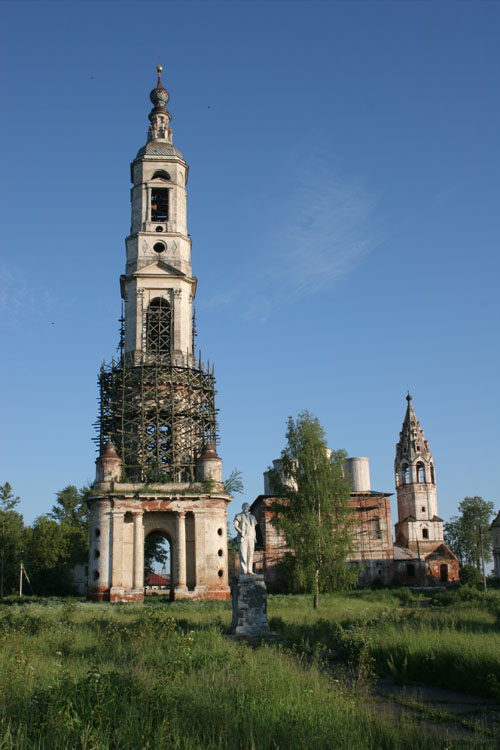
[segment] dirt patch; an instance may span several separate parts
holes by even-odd
[[[387,677],[376,681],[371,687],[369,693],[371,698],[376,704],[378,709],[398,718],[408,716],[421,722],[426,731],[444,739],[473,740],[487,748],[498,748],[500,739],[500,704],[477,696],[461,693],[444,688],[419,684],[400,685]]]

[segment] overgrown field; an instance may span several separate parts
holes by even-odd
[[[173,603],[149,602],[144,605],[115,605],[48,601],[0,606],[0,748],[160,750],[167,749],[292,750],[296,748],[399,749],[498,747],[495,731],[477,731],[459,740],[431,733],[414,723],[381,713],[369,697],[367,686],[374,673],[446,685],[498,698],[500,680],[500,631],[497,620],[500,597],[440,595],[427,610],[415,608],[411,594],[376,591],[324,596],[315,612],[308,597],[276,596],[269,599],[270,626],[283,637],[279,645],[237,643],[223,636],[230,622],[230,603]]]
[[[302,649],[313,651],[321,644],[335,651],[338,659],[363,666],[379,675],[391,676],[397,680],[421,682],[484,696],[496,700],[500,700],[500,592],[496,591],[486,594],[464,587],[456,591],[433,594],[427,608],[418,607],[423,595],[412,595],[409,590],[387,591],[359,591],[346,595],[324,597],[317,612],[304,606],[302,597],[278,596],[271,599],[269,610],[271,627],[284,638],[300,645]]]

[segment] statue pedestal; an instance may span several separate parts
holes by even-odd
[[[255,575],[243,574],[234,577],[231,587],[232,603],[232,615],[231,634],[238,636],[254,636],[267,635],[269,631],[267,619],[267,592],[263,575]]]

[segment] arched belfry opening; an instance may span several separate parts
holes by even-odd
[[[169,540],[170,580],[174,598],[229,599],[227,563],[226,508],[231,498],[225,493],[222,481],[222,463],[217,454],[217,428],[214,367],[195,356],[196,331],[194,309],[197,281],[191,266],[191,243],[186,214],[188,166],[180,150],[174,146],[168,109],[169,93],[163,86],[158,65],[158,83],[149,95],[152,103],[146,142],[131,163],[131,231],[126,240],[125,273],[120,277],[123,311],[118,356],[102,366],[99,376],[98,454],[94,492],[88,504],[91,512],[90,597],[97,600],[136,601],[144,598],[144,555],[149,536],[156,530]]]
[[[162,297],[156,297],[148,305],[146,316],[146,354],[161,357],[169,357],[171,350],[172,316],[172,311],[170,301]]]

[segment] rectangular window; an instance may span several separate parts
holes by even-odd
[[[415,576],[415,565],[413,564],[407,564],[407,576],[410,578],[414,578]]]
[[[156,222],[164,222],[168,221],[169,209],[169,188],[154,188],[151,192],[151,221]]]

